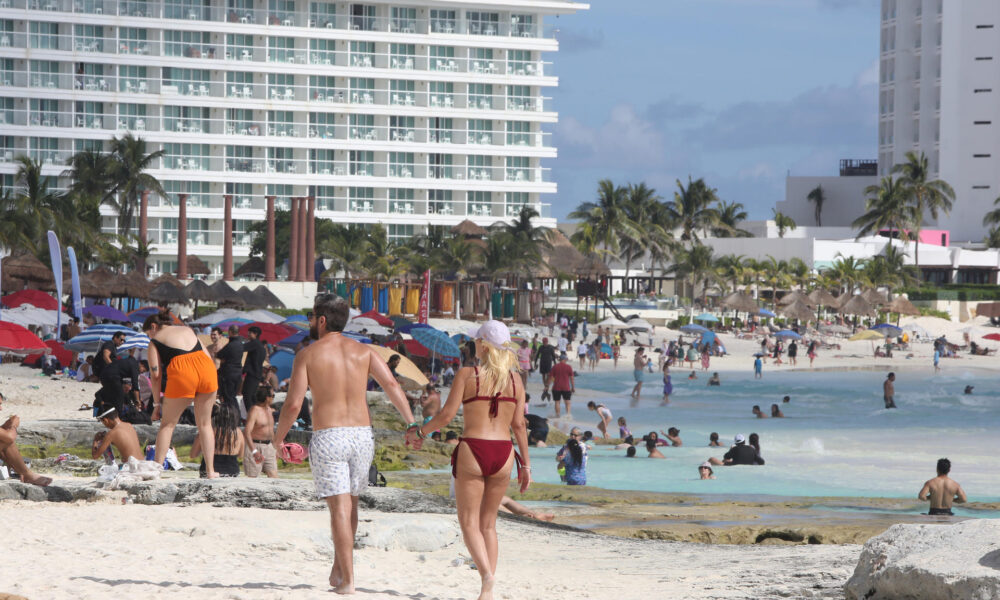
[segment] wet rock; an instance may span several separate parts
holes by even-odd
[[[105,427],[96,421],[52,420],[42,420],[22,424],[18,431],[18,444],[26,446],[40,446],[87,447],[91,445],[95,433],[106,431]],[[195,426],[179,425],[175,428],[172,443],[176,445],[188,445],[192,443],[197,433]],[[141,444],[154,443],[159,427],[158,423],[153,425],[134,425]]]
[[[924,525],[898,524],[866,543],[854,573],[844,588],[846,599],[851,600],[865,600],[934,598],[938,600],[984,600],[1000,598],[1000,521],[989,519],[973,519],[950,525],[928,524]]]

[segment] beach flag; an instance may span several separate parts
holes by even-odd
[[[419,323],[427,324],[429,317],[430,276],[430,271],[429,269],[424,272],[424,281],[422,289],[419,307],[418,320]]]
[[[73,313],[78,321],[82,321],[82,307],[80,284],[78,265],[74,250],[71,245],[67,250],[71,274],[72,297]]]
[[[55,280],[56,292],[56,298],[58,303],[56,316],[57,320],[55,332],[58,339],[61,329],[62,303],[62,291],[63,279],[62,272],[61,251],[59,242],[55,232],[48,230],[48,239],[52,269]]]

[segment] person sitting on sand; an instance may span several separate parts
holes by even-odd
[[[784,415],[777,404],[772,404],[771,409],[771,417],[776,418],[784,418]]]
[[[132,456],[140,461],[144,459],[135,429],[132,425],[121,420],[115,408],[111,407],[96,417],[109,431],[95,434],[92,445],[92,459],[98,459],[112,446],[117,450],[122,463],[127,463]]]
[[[712,466],[710,462],[706,461],[701,464],[698,468],[699,476],[701,480],[705,480],[716,479],[715,475],[714,477]]]
[[[712,432],[710,435],[709,447],[722,447],[723,445],[719,440],[719,434],[716,432]]]
[[[657,445],[657,439],[646,436],[645,441],[646,449],[648,453],[648,458],[666,459],[666,457],[658,450]]]
[[[754,405],[752,409],[752,413],[758,418],[760,419],[769,418],[767,417],[769,416],[762,412],[759,406],[760,405]]]
[[[948,476],[951,468],[951,461],[946,458],[940,458],[937,463],[937,477],[927,481],[918,494],[918,499],[922,501],[930,501],[929,515],[953,515],[952,508],[952,503],[963,503],[967,502],[966,494],[959,484]]]
[[[224,402],[213,407],[212,416],[212,425],[215,439],[214,458],[216,470],[221,477],[238,477],[240,472],[239,456],[244,456],[244,464],[248,476],[255,477],[260,474],[261,465],[260,461],[265,461],[260,452],[252,453],[244,452],[252,447],[245,443],[244,433],[239,429],[240,416],[238,407],[235,403]],[[252,405],[251,411],[261,409],[261,395],[269,393],[268,386],[259,386],[256,392],[256,404]],[[198,458],[202,453],[200,437],[196,437],[192,444],[190,454],[192,459]],[[257,418],[252,425],[248,417],[248,431],[255,431],[254,436],[261,436],[260,424]],[[203,458],[199,470],[200,478],[206,478],[206,466]],[[273,475],[268,472],[268,477],[277,477],[276,462],[273,466]],[[269,467],[268,463],[264,462],[263,467],[266,473]],[[267,433],[273,436],[273,429]]]
[[[508,496],[504,495],[500,504],[500,511],[542,521],[551,521],[555,518],[555,514],[531,511],[529,508],[514,500]]]
[[[8,468],[18,474],[22,482],[44,487],[50,485],[53,480],[49,477],[41,476],[33,472],[26,464],[16,445],[20,421],[17,415],[11,415],[0,427],[0,458]],[[0,393],[0,409],[4,398]]]
[[[710,378],[707,384],[709,386],[720,386],[721,382],[720,377],[718,372],[714,372]]]
[[[610,437],[607,430],[612,421],[613,416],[610,410],[603,404],[597,404],[591,400],[588,404],[588,410],[595,411],[597,412],[601,420],[597,423],[597,428],[602,434],[603,439],[610,439]]]
[[[682,442],[679,436],[680,429],[671,426],[665,434],[662,430],[660,433],[665,436],[670,443],[673,447],[677,447],[682,446]]]

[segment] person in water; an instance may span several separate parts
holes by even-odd
[[[682,441],[679,436],[680,430],[675,427],[670,427],[666,433],[660,432],[670,443],[674,447],[678,447],[682,446]]]
[[[697,378],[696,372],[693,370],[689,373],[688,380],[696,380]]]
[[[588,410],[595,411],[597,412],[601,420],[597,423],[597,428],[602,434],[603,439],[610,439],[608,428],[612,421],[613,416],[610,410],[603,404],[597,404],[592,401],[588,401]]]
[[[780,409],[778,404],[772,404],[771,409],[771,417],[776,418],[784,418],[784,414]]]
[[[752,407],[752,413],[759,419],[768,418],[768,415],[762,412],[758,404]]]
[[[647,436],[645,440],[646,449],[648,453],[648,458],[665,459],[666,457],[658,450],[657,445],[657,440],[655,437]]]
[[[953,515],[952,508],[952,503],[963,503],[967,502],[966,494],[959,484],[949,477],[951,466],[950,459],[942,458],[937,461],[937,477],[927,480],[918,494],[918,500],[930,502],[928,515]]]
[[[719,434],[716,432],[712,432],[710,435],[709,447],[722,447],[723,445],[719,439]]]
[[[895,373],[890,372],[883,384],[883,390],[885,409],[891,409],[896,408],[894,401],[894,391]]]
[[[663,366],[663,396],[661,406],[669,405],[669,398],[673,390],[669,368],[669,364],[665,363]]]
[[[619,426],[619,437],[624,440],[632,436],[631,432],[627,425],[625,417],[619,417],[617,422]]]
[[[720,386],[721,382],[720,377],[718,372],[714,372],[710,378],[707,384],[709,386]]]
[[[706,461],[699,465],[698,469],[699,473],[699,478],[702,480],[709,480],[716,479],[710,462]]]

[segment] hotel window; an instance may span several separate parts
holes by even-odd
[[[529,206],[529,194],[525,192],[506,192],[505,211],[505,215],[509,217],[516,216],[521,212],[522,208]]]
[[[508,74],[525,75],[535,75],[536,73],[531,51],[523,50],[507,50]]]
[[[166,168],[181,169],[204,170],[209,169],[210,154],[210,145],[206,144],[174,143],[163,143],[164,155],[164,161]]]
[[[335,173],[336,165],[336,151],[332,149],[309,149],[310,173],[315,174],[330,175]]]
[[[294,0],[269,0],[268,4],[269,14],[269,24],[286,24],[285,22],[295,11],[295,4]]]
[[[242,172],[261,171],[259,164],[255,165],[252,146],[240,146],[230,145],[226,147],[226,169],[231,171]]]
[[[524,111],[533,110],[533,100],[531,96],[531,86],[511,85],[507,87],[507,110],[511,110]]]
[[[268,98],[273,100],[280,99],[294,99],[294,90],[295,80],[294,75],[287,73],[268,73]]]
[[[0,98],[0,125],[7,124],[14,124],[14,99],[9,97],[7,98]]]
[[[5,86],[9,86],[12,85],[13,79],[13,75],[14,63],[13,59],[5,58],[0,58],[0,83]]]
[[[261,130],[254,120],[253,109],[245,109],[231,108],[226,110],[226,133],[231,135],[235,134],[244,135],[259,135]]]
[[[509,181],[532,181],[530,166],[530,157],[519,157],[515,156],[506,158],[506,179]]]
[[[405,7],[391,7],[391,14],[390,31],[406,33],[416,33],[416,9]]]
[[[375,21],[376,7],[373,5],[359,4],[351,4],[349,8],[350,20],[350,26],[351,30],[371,31],[375,30]]]
[[[375,66],[375,43],[364,41],[352,41],[349,46],[350,50],[350,66],[371,67]]]
[[[526,14],[511,14],[511,35],[519,37],[536,37],[534,21],[534,15]]]
[[[59,62],[55,61],[47,61],[31,60],[29,63],[31,75],[31,87],[44,87],[53,88],[58,87]]]
[[[332,2],[310,2],[310,16],[311,26],[326,28],[333,28],[336,23],[336,4]]]
[[[59,138],[33,137],[28,139],[29,145],[29,156],[34,159],[46,163],[58,162],[60,157],[59,152]]]
[[[428,120],[428,142],[435,143],[452,143],[453,139],[453,118],[431,117]]]
[[[227,95],[231,97],[249,99],[253,97],[254,74],[249,72],[235,72],[231,71],[226,73],[226,79]]]
[[[388,173],[390,177],[397,177],[408,178],[413,177],[415,169],[414,164],[414,154],[410,152],[389,152],[389,168]]]
[[[164,18],[171,19],[204,20],[208,19],[208,13],[210,6],[210,0],[165,0],[164,5]]]
[[[371,78],[350,78],[350,82],[351,102],[355,103],[372,104],[374,101],[375,79]]]
[[[919,120],[915,119],[913,121],[913,142],[917,144],[920,140],[920,124]]]
[[[388,213],[403,214],[413,214],[415,211],[414,194],[414,189],[404,189],[390,188],[388,191],[389,209]]]
[[[457,30],[456,19],[456,11],[452,10],[432,9],[430,13],[431,33],[453,33]]]
[[[161,244],[176,244],[178,233],[178,219],[171,217],[164,217],[159,219],[159,235],[157,242]],[[172,199],[165,202],[167,204],[176,206],[177,199]]]
[[[146,128],[147,106],[144,104],[118,103],[118,110],[119,126],[124,125],[124,128],[130,130],[143,130]]]
[[[467,178],[471,180],[483,180],[487,181],[492,179],[492,157],[481,155],[469,155],[467,158]]]
[[[443,82],[435,81],[429,83],[429,104],[433,107],[454,107],[454,84],[451,82]]]
[[[473,144],[492,144],[492,137],[493,129],[491,120],[477,119],[468,119],[468,143]]]
[[[209,47],[211,36],[209,32],[175,31],[164,31],[164,55],[191,58],[214,58],[214,48]]]
[[[202,181],[168,181],[163,182],[164,189],[167,193],[169,198],[173,201],[172,206],[178,206],[178,196],[181,192],[188,194],[188,207],[209,208],[212,196],[211,191],[211,183]],[[189,218],[188,223],[192,221]]]
[[[126,54],[148,54],[149,49],[147,41],[148,35],[148,30],[143,28],[118,28],[119,42],[119,53]]]
[[[415,105],[415,82],[411,80],[390,80],[390,103],[393,105]]]
[[[254,7],[254,0],[227,0],[227,7],[229,11],[228,18],[229,22],[254,23],[253,13]]]
[[[374,189],[369,187],[348,187],[349,201],[349,211],[354,212],[374,212]]]
[[[375,115],[351,114],[349,119],[350,129],[350,139],[355,139],[376,140],[376,131],[374,125]]]
[[[452,200],[452,190],[428,190],[428,212],[432,214],[453,214],[454,210]]]
[[[370,177],[374,175],[374,152],[370,151],[352,151],[349,152],[349,175],[366,176]]]
[[[252,202],[253,188],[252,184],[243,182],[227,182],[225,185],[225,193],[233,196],[233,208],[252,208]]]
[[[209,219],[205,218],[187,218],[187,243],[193,245],[205,245],[210,243],[211,232],[209,228]],[[191,200],[189,197],[189,206],[191,206]]]
[[[294,159],[294,149],[285,147],[272,147],[267,149],[268,165],[268,171],[280,173],[295,173],[297,169]]]
[[[322,64],[331,65],[336,64],[336,40],[322,39],[312,39],[309,41],[310,47],[310,63],[315,64]]]
[[[429,53],[430,60],[429,65],[429,69],[433,71],[457,71],[458,67],[455,59],[455,48],[451,46],[430,46]]]
[[[533,145],[531,131],[532,123],[523,121],[507,121],[506,125],[507,129],[506,145],[515,145],[528,146]]]
[[[492,48],[469,48],[469,61],[470,59],[469,71],[477,73],[496,73],[496,67],[494,61],[494,53]]]
[[[210,111],[209,107],[181,106],[163,106],[164,129],[168,131],[184,132],[189,133],[199,133],[208,132]]]
[[[253,238],[252,233],[248,230],[254,221],[239,219],[232,219],[232,238],[231,242],[235,247],[247,248],[251,246]]]
[[[468,107],[487,110],[492,108],[493,96],[493,88],[492,84],[471,83],[468,87]]]
[[[59,109],[57,100],[51,99],[36,99],[34,98],[29,100],[30,120],[30,125],[35,126],[53,127],[58,126]],[[85,126],[82,122],[75,126],[81,127]]]
[[[295,38],[287,37],[276,37],[272,36],[268,38],[268,62],[284,62],[289,63],[295,61]]]
[[[296,134],[294,127],[294,116],[292,111],[279,111],[269,110],[267,113],[267,126],[268,135],[287,136],[295,136]]]
[[[37,49],[46,49],[59,50],[59,23],[39,22],[33,21],[29,23],[29,29],[30,47]]]
[[[469,191],[467,194],[467,214],[474,216],[488,216],[492,214],[491,199],[491,193],[484,191]]]
[[[390,141],[400,141],[411,142],[415,141],[414,117],[410,116],[389,116],[390,137]]]
[[[227,51],[226,58],[230,60],[237,60],[248,61],[253,59],[253,52],[254,40],[252,35],[246,34],[227,34],[226,39],[226,45]]]
[[[499,27],[499,13],[476,11],[466,11],[466,20],[469,34],[474,35],[497,35]]]
[[[319,137],[324,139],[336,137],[336,113],[310,113],[309,118],[310,126],[309,137]]]
[[[431,178],[442,178],[451,179],[453,176],[453,155],[449,154],[444,154],[432,153],[428,155],[428,176]]]
[[[94,152],[99,153],[104,152],[104,140],[78,139],[74,141],[74,152],[78,153],[85,152]]]
[[[6,36],[6,45],[11,45],[11,38],[14,32],[14,24],[13,20],[5,19],[0,19],[0,35]]]
[[[293,186],[288,184],[267,184],[265,195],[276,196],[275,208],[283,210],[290,210],[290,198],[293,192]]]
[[[394,43],[390,45],[390,67],[394,69],[403,69],[412,70],[415,66],[416,53],[414,44],[398,44]]]
[[[164,86],[175,86],[178,93],[186,95],[208,95],[208,89],[207,85],[210,81],[210,72],[206,70],[196,69],[189,69],[170,67],[162,67],[162,82]]]
[[[391,241],[398,241],[408,239],[414,236],[415,229],[413,224],[388,224],[387,229],[387,238]]]
[[[309,93],[311,98],[315,100],[322,101],[328,99],[338,99],[343,101],[344,97],[343,91],[338,91],[334,76],[321,76],[311,75],[309,78]]]
[[[316,200],[316,206],[317,210],[327,210],[332,211],[337,210],[335,203],[336,195],[336,188],[333,186],[311,186],[310,193]]]

